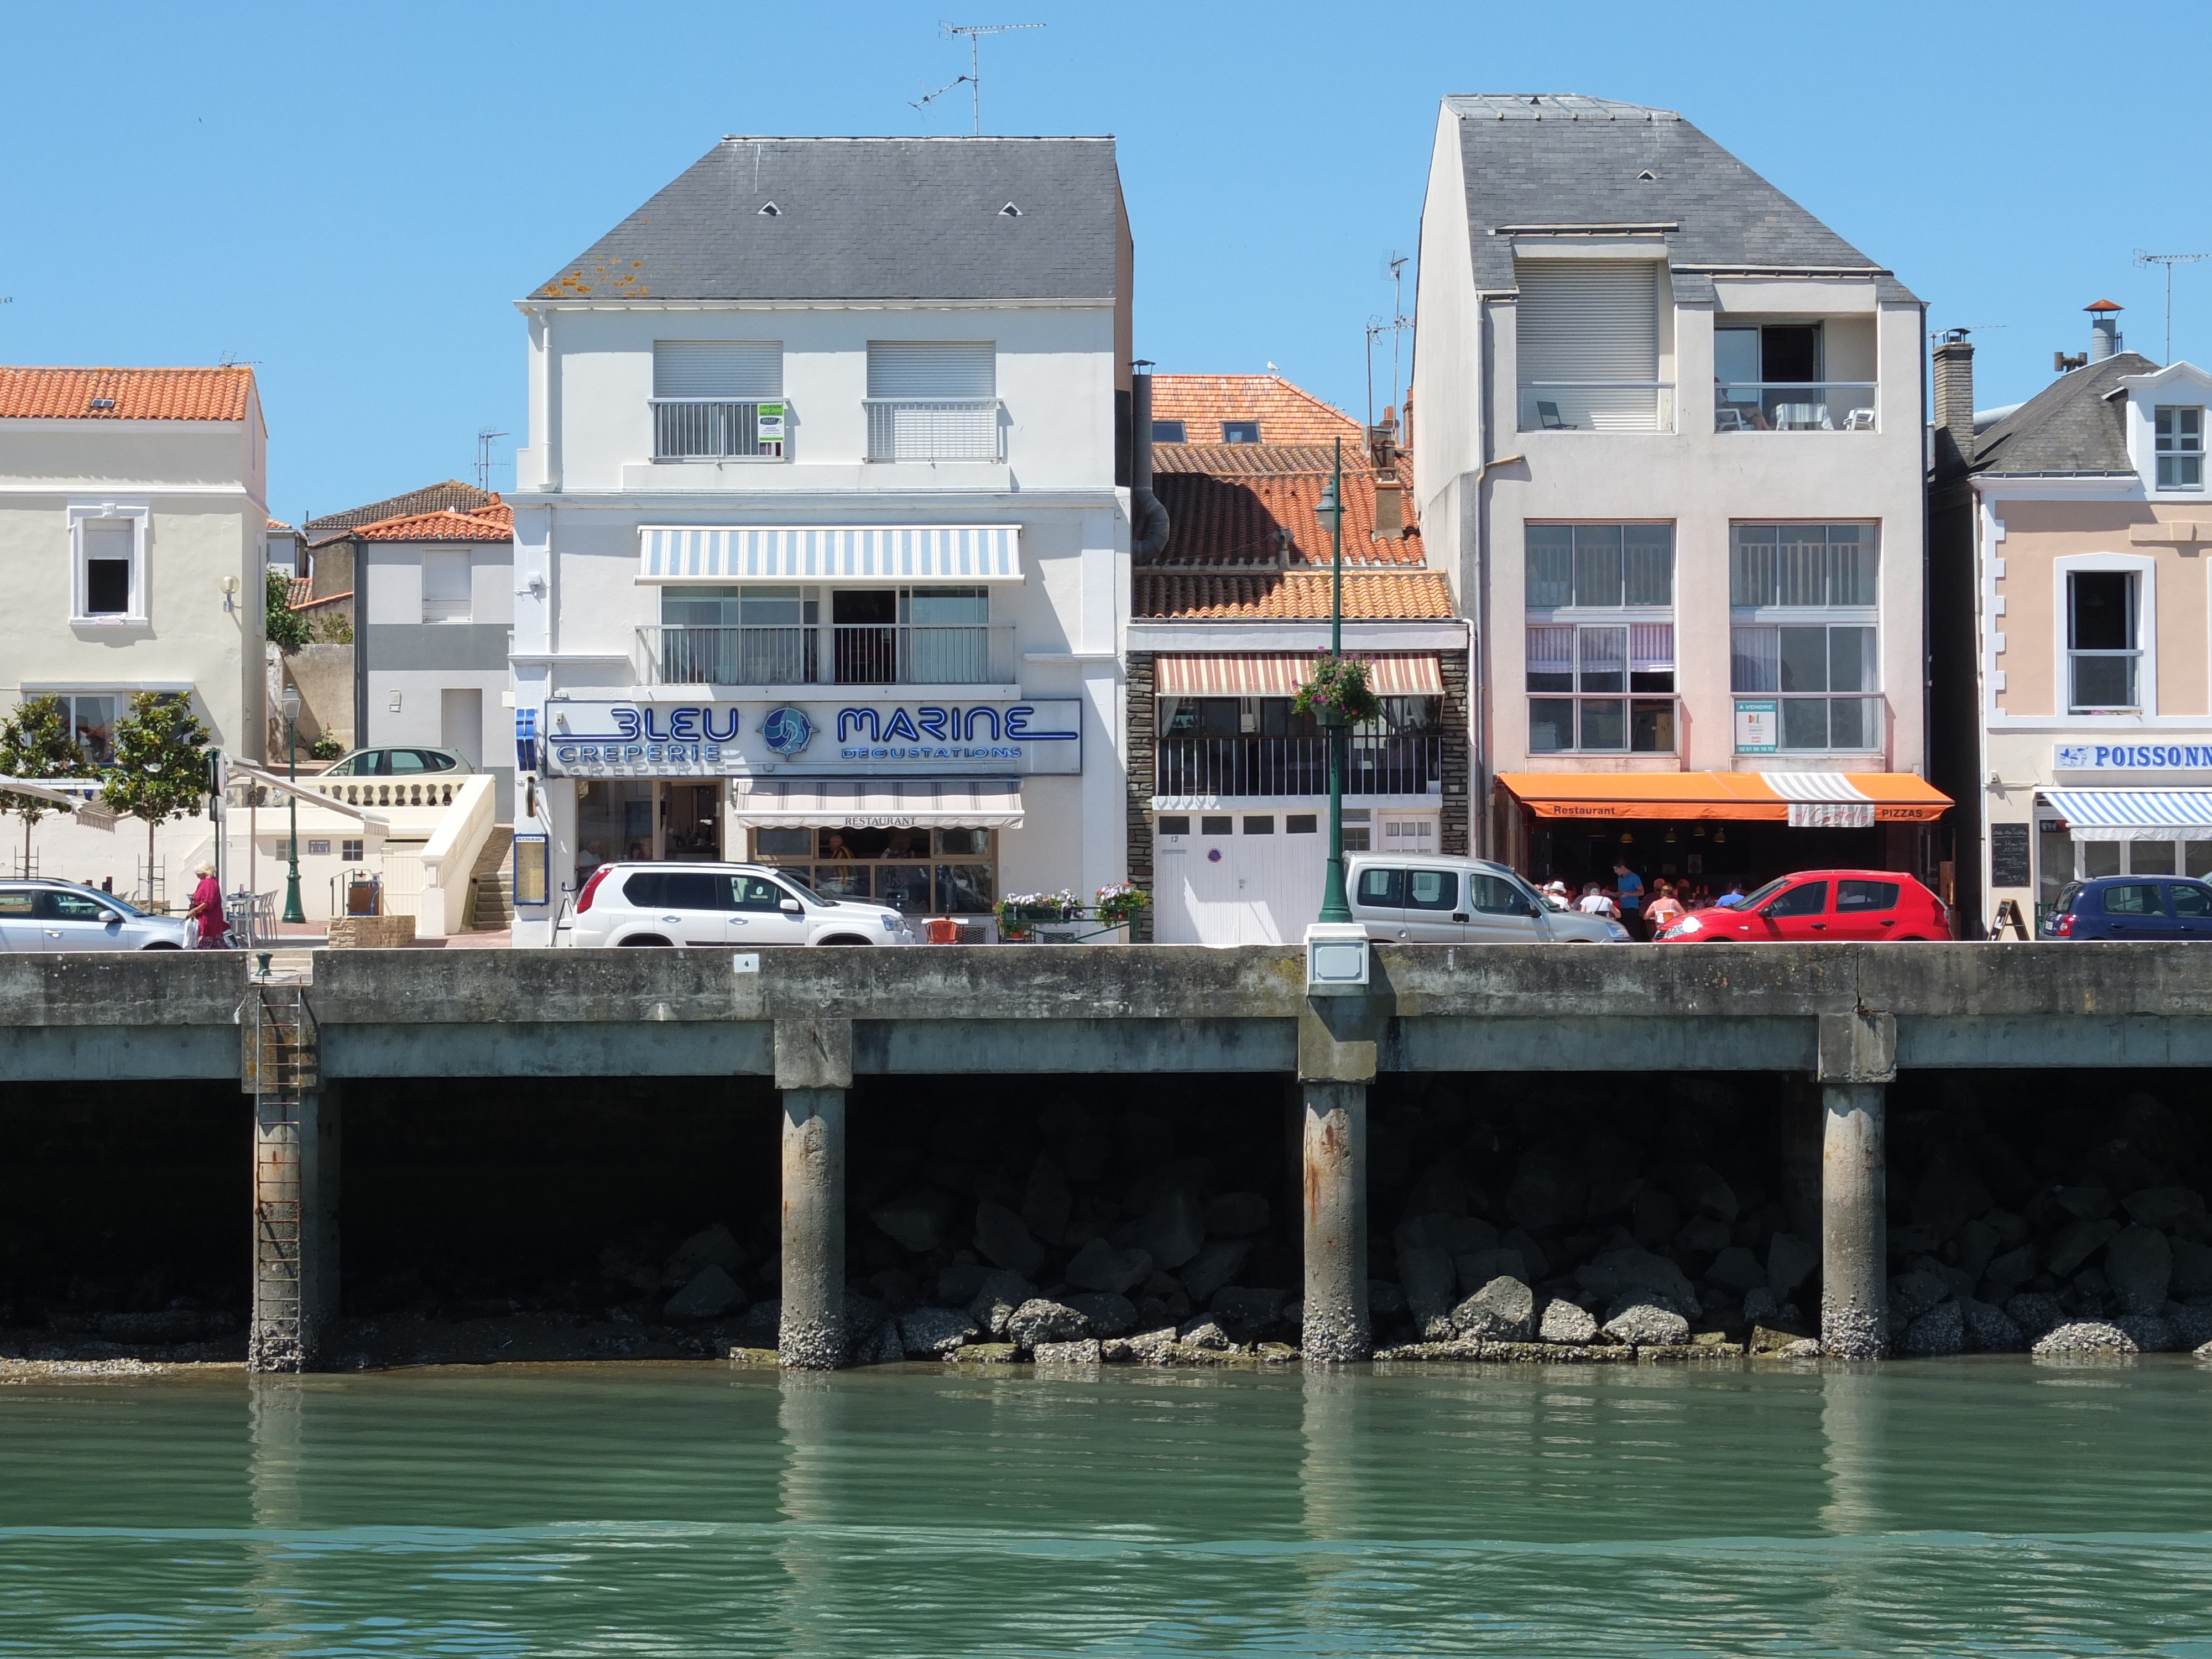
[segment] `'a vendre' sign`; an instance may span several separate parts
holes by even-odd
[[[703,777],[750,775],[1017,775],[1081,772],[1080,702],[1067,699],[969,703],[773,702],[672,703],[560,699],[548,703],[540,726],[544,769],[549,775],[580,777]]]
[[[2059,771],[2185,771],[2212,770],[2212,744],[2180,743],[2063,743],[2054,745],[2053,769]]]

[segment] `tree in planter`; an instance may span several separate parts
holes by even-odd
[[[142,692],[133,696],[125,714],[115,727],[113,764],[101,793],[106,804],[118,812],[148,823],[148,897],[151,899],[155,832],[160,823],[198,810],[207,788],[207,763],[204,751],[211,735],[192,714],[187,698],[177,693]]]
[[[281,567],[269,567],[265,579],[264,635],[269,642],[276,646],[284,656],[293,655],[313,641],[313,624],[305,613],[293,609],[289,602],[290,579]]]
[[[72,735],[67,707],[58,697],[48,696],[28,699],[0,727],[0,775],[30,781],[82,776],[89,770],[89,763]],[[30,796],[0,793],[0,810],[21,816],[24,823],[23,871],[29,872],[33,828],[40,817],[61,809],[55,803]]]

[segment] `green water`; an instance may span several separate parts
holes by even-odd
[[[1439,1368],[1329,1376],[1110,1370],[1091,1379],[951,1376],[913,1366],[811,1378],[696,1367],[422,1371],[252,1383],[236,1376],[0,1387],[0,1654],[91,1655],[2212,1655],[2212,1368],[2164,1356],[2119,1369],[2057,1369],[2007,1358],[1838,1371]]]

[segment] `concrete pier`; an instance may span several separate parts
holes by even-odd
[[[1884,1124],[1887,1085],[1878,1083],[1831,1083],[1823,1085],[1822,1289],[1821,1338],[1825,1352],[1844,1358],[1879,1358],[1888,1354]]]
[[[1310,1360],[1364,1360],[1372,1346],[1367,1282],[1367,1087],[1363,1083],[1310,1082],[1304,1084],[1303,1217],[1304,1292],[1303,1354]]]
[[[829,1370],[844,1363],[848,1345],[844,1309],[846,1249],[846,1098],[842,1088],[797,1088],[782,1091],[780,1363],[788,1368]]]

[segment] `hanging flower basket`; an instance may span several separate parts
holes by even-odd
[[[1381,705],[1371,687],[1370,665],[1363,659],[1325,653],[1316,659],[1310,675],[1297,691],[1293,707],[1298,714],[1310,716],[1324,729],[1355,726],[1378,717]]]

